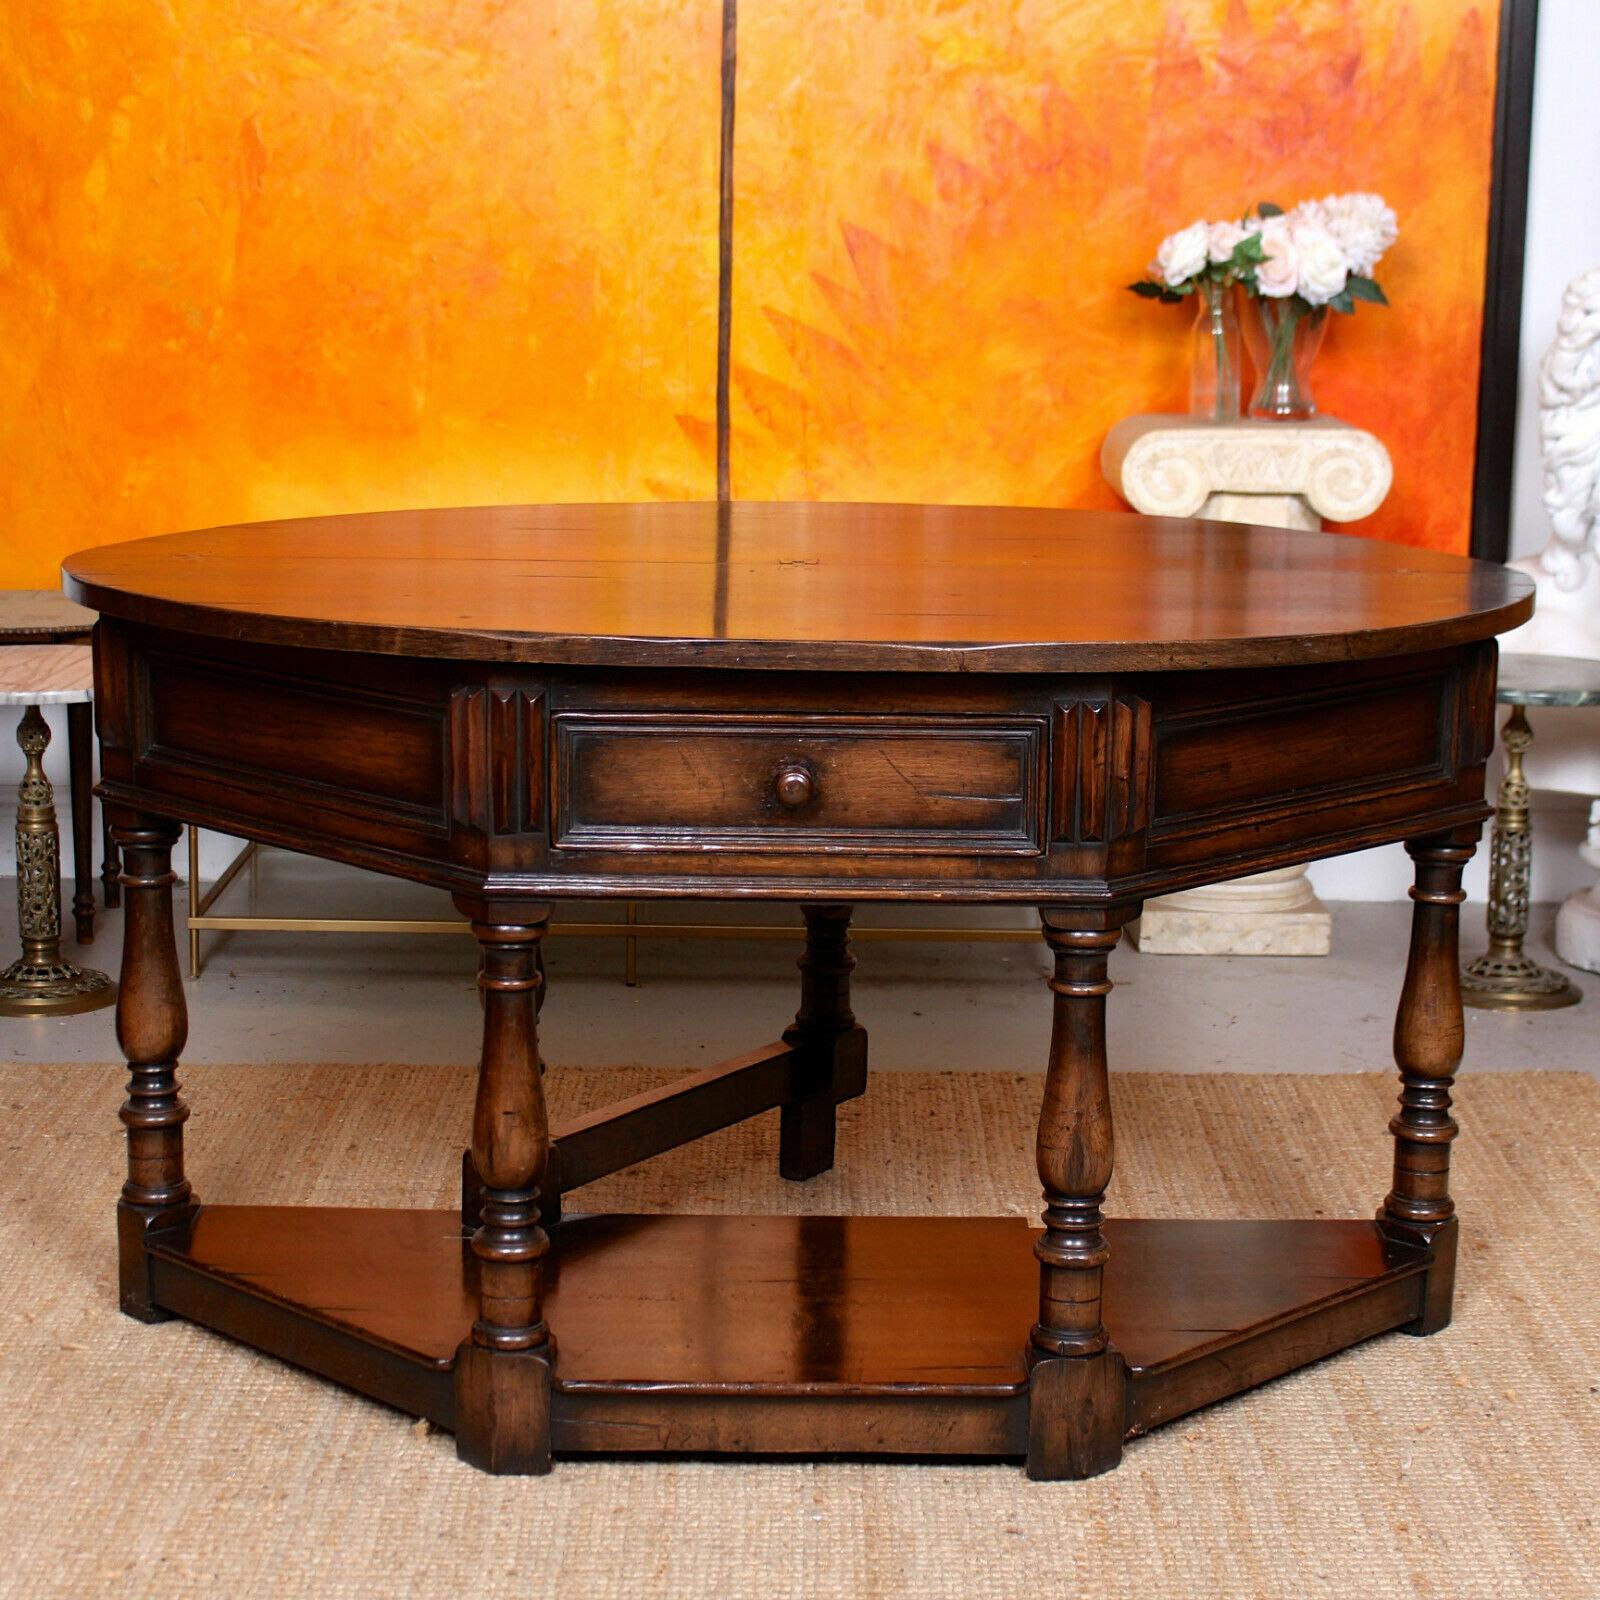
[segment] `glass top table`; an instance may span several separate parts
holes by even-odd
[[[1508,705],[1578,707],[1600,705],[1600,659],[1508,654],[1500,657],[1497,700]]]

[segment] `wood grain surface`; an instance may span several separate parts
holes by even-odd
[[[576,1216],[554,1230],[545,1307],[560,1330],[555,1379],[558,1392],[790,1396],[943,1394],[947,1398],[992,1399],[1023,1392],[1029,1363],[1018,1333],[1035,1309],[1038,1283],[1029,1224],[1019,1217],[615,1215]],[[1135,1381],[1163,1393],[1184,1366],[1198,1362],[1207,1399],[1251,1385],[1284,1368],[1207,1376],[1212,1358],[1280,1326],[1326,1317],[1373,1294],[1399,1311],[1362,1331],[1364,1337],[1413,1315],[1428,1254],[1389,1246],[1374,1223],[1347,1220],[1239,1221],[1116,1219],[1104,1224],[1113,1246],[1106,1272],[1106,1320]],[[203,1207],[188,1241],[151,1240],[159,1277],[178,1300],[202,1277],[288,1310],[300,1334],[277,1354],[317,1369],[340,1340],[390,1350],[412,1365],[410,1405],[427,1400],[426,1368],[447,1371],[477,1311],[476,1266],[456,1212],[226,1206]]]
[[[112,617],[263,643],[550,664],[870,670],[1099,671],[1311,663],[1407,653],[1485,638],[1531,615],[1531,581],[1496,565],[1341,536],[1099,512],[896,505],[674,503],[463,508],[252,524],[164,536],[81,552],[64,563],[69,594]]]

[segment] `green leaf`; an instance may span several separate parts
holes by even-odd
[[[1354,312],[1354,303],[1350,289],[1347,288],[1328,302],[1328,307],[1334,311],[1348,315]]]
[[[1259,202],[1255,208],[1255,215],[1264,220],[1284,215],[1283,208],[1271,202]]]
[[[1355,299],[1386,306],[1389,302],[1379,284],[1372,278],[1357,274],[1350,274],[1347,280],[1347,293]]]
[[[1161,282],[1150,280],[1141,280],[1126,286],[1130,291],[1142,298],[1157,301],[1164,304],[1173,304],[1181,302],[1185,295],[1193,292],[1192,282],[1182,289],[1174,289]]]
[[[1258,264],[1266,259],[1261,234],[1257,232],[1251,234],[1236,245],[1230,258],[1231,264],[1238,269]]]

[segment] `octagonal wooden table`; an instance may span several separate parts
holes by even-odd
[[[445,510],[230,527],[90,550],[65,564],[72,593],[103,616],[95,645],[104,785],[124,853],[128,927],[117,1024],[132,1069],[120,1233],[122,1306],[136,1318],[187,1317],[454,1430],[461,1456],[493,1471],[543,1471],[554,1452],[844,1452],[1022,1458],[1035,1478],[1085,1476],[1115,1465],[1127,1437],[1383,1331],[1435,1332],[1449,1321],[1457,1226],[1448,1190],[1451,1082],[1463,1048],[1456,938],[1461,875],[1483,821],[1498,633],[1530,614],[1529,581],[1494,565],[1330,535],[1100,514],[903,506],[662,504]],[[172,927],[170,849],[186,821],[448,888],[482,944],[483,1051],[460,1209],[443,1212],[201,1206],[185,1174],[176,1065],[186,1025]],[[1401,1082],[1392,1185],[1374,1220],[1102,1222],[1113,1148],[1104,1029],[1109,954],[1145,896],[1398,840],[1416,861],[1411,947],[1394,1039]],[[1053,960],[1054,1024],[1036,1146],[1044,1229],[1015,1218],[579,1216],[571,1202],[591,1180],[752,1115],[780,1111],[779,1174],[803,1182],[835,1161],[835,1106],[866,1088],[866,1037],[850,1007],[849,906],[862,901],[1037,905]],[[546,1124],[537,1041],[542,934],[561,898],[764,898],[797,903],[806,924],[798,1014],[775,1043],[552,1132]]]

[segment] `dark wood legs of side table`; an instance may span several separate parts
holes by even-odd
[[[93,851],[92,706],[86,702],[66,706],[67,715],[74,865],[74,888],[73,907],[76,943],[85,944],[93,942],[95,913]]]
[[[73,703],[66,706],[73,838],[74,892],[73,905],[76,943],[93,943],[95,918],[93,850],[93,706],[87,703]],[[118,854],[110,814],[102,811],[102,866],[100,874],[105,907],[109,910],[121,906]]]
[[[66,706],[73,829],[74,881],[73,909],[77,944],[93,943],[95,918],[93,848],[93,707],[85,702]],[[118,856],[110,814],[102,814],[102,867],[100,872],[105,908],[116,909],[121,903]]]
[[[145,1322],[164,1321],[172,1314],[156,1304],[145,1241],[157,1231],[176,1241],[184,1238],[198,1206],[184,1172],[183,1125],[190,1112],[178,1093],[177,1064],[187,1036],[187,1019],[173,923],[171,851],[181,831],[177,823],[129,814],[116,828],[123,859],[127,907],[116,1025],[118,1041],[130,1067],[128,1097],[119,1114],[127,1130],[127,1175],[118,1209],[120,1302],[125,1313]]]

